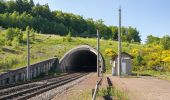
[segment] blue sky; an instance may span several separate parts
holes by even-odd
[[[170,0],[34,0],[35,3],[40,2],[38,3],[43,4],[48,3],[51,9],[54,10],[62,10],[63,12],[67,12],[76,14],[81,15],[85,18],[92,18],[96,20],[99,19],[103,19],[105,24],[107,25],[111,25],[118,26],[118,9],[121,4],[122,10],[122,26],[129,26],[136,27],[140,33],[142,41],[146,41],[146,37],[151,34],[155,36],[159,36],[160,37],[164,35],[170,35]]]

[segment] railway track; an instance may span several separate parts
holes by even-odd
[[[70,82],[84,76],[88,74],[86,73],[71,73],[73,74],[68,74],[60,77],[48,79],[46,80],[35,82],[21,85],[0,90],[0,100],[8,100],[6,99],[21,100],[28,99],[42,93],[54,88],[55,88]]]

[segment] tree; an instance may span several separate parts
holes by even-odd
[[[113,40],[118,40],[118,27],[114,26],[110,26],[110,28],[112,32],[112,36]]]
[[[0,1],[0,13],[4,13],[7,7],[6,6],[4,2],[2,1]]]
[[[127,42],[131,42],[135,40],[133,39],[128,39],[129,37],[128,31],[129,29],[125,27],[122,27],[121,30],[121,40]],[[132,36],[132,38],[133,38],[133,37]]]
[[[137,42],[139,42],[140,44],[141,40],[139,34],[139,33],[136,28],[129,27],[127,33],[127,41],[132,42],[132,41]]]
[[[98,19],[95,23],[96,29],[98,29],[100,33],[100,36],[104,38],[104,39],[108,39],[111,38],[112,34],[112,32],[110,28],[109,28],[105,25],[103,20],[101,18],[99,21]]]
[[[50,20],[52,19],[52,13],[51,12],[48,4],[42,5],[38,4],[32,8],[32,12],[33,16],[40,16],[44,18],[48,18],[46,19]]]
[[[35,5],[33,1],[34,0],[30,0],[29,3],[31,7],[34,7]]]
[[[16,10],[21,13],[22,13],[24,9],[23,10],[24,6],[23,0],[16,0]]]
[[[40,32],[44,34],[49,34],[68,35],[65,33],[71,32],[73,37],[74,36],[91,37],[95,37],[96,35],[96,30],[98,29],[100,33],[100,36],[104,39],[109,39],[118,40],[118,29],[115,25],[110,27],[104,24],[104,22],[102,19],[95,21],[91,18],[87,19],[84,19],[83,16],[77,15],[70,13],[64,13],[61,11],[51,11],[48,4],[42,5],[41,6],[38,2],[35,6],[33,0],[11,0],[13,1],[0,2],[0,26],[4,27],[5,28],[11,28],[15,27],[21,29],[21,30],[25,30],[27,26],[34,29],[35,31]],[[128,28],[124,27],[126,28],[122,28],[122,40],[125,41],[131,42],[132,41],[136,42],[140,42],[140,38],[139,33],[135,28]],[[129,31],[126,33],[127,29]]]
[[[153,43],[158,44],[160,43],[160,39],[161,38],[157,37],[150,35],[149,35],[148,34],[146,43],[149,44]]]
[[[86,20],[86,25],[87,29],[86,32],[89,32],[85,34],[96,34],[96,28],[94,23],[95,23],[93,19],[91,18],[90,18]]]
[[[8,1],[7,3],[6,1],[7,8],[7,12],[10,12],[11,13],[17,10],[17,6],[15,1]]]
[[[165,36],[164,35],[162,39],[161,37],[161,44],[163,48],[163,49],[167,50],[170,49],[170,36],[168,35]]]
[[[16,0],[15,4],[16,2],[16,9],[15,10],[20,13],[27,12],[31,12],[31,6],[28,1],[29,0]]]

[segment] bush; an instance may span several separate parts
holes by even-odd
[[[5,39],[0,36],[0,47],[4,45],[5,45]]]
[[[63,38],[63,41],[71,42],[72,41],[71,34],[73,33],[69,32],[66,37],[67,38]]]
[[[108,42],[109,45],[114,45],[111,43],[113,43],[110,39]]]
[[[133,66],[132,69],[134,71],[143,71],[147,69],[145,66]]]
[[[27,41],[27,36],[29,31],[29,37],[30,41],[35,41],[35,35],[36,31],[35,33],[34,29],[30,29],[28,26],[26,29],[26,31],[24,31],[23,36],[23,40],[26,41]]]
[[[5,72],[12,68],[15,64],[18,64],[18,59],[17,61],[16,57],[12,56],[9,56],[0,61],[0,70],[3,70]]]
[[[15,28],[8,28],[5,32],[5,41],[6,39],[5,43],[6,45],[11,46],[12,44],[12,47],[15,43],[13,42],[17,42],[19,45],[23,40],[23,34],[21,30],[17,28],[13,29]]]
[[[32,29],[31,28],[30,35],[30,39],[31,41],[35,41],[35,31]]]
[[[12,42],[12,44],[13,48],[18,49],[20,44],[20,42],[18,38],[16,37],[15,37]]]
[[[161,40],[161,42],[163,49],[167,50],[170,49],[170,36],[168,35],[164,36]]]
[[[116,52],[109,48],[107,48],[106,50],[105,48],[104,55],[111,57],[116,56]]]
[[[15,34],[15,32],[13,28],[8,28],[5,33],[5,38],[6,40],[11,42],[12,41]]]

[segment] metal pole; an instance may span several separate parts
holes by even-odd
[[[99,40],[100,36],[99,35],[99,31],[97,29],[97,72],[98,78],[100,76],[99,71]]]
[[[27,81],[28,81],[30,77],[29,76],[29,72],[30,60],[30,49],[29,36],[29,30],[26,31],[28,31],[27,34]]]
[[[121,68],[121,6],[119,9],[119,24],[118,37],[118,65],[117,72],[118,76],[120,76]]]

